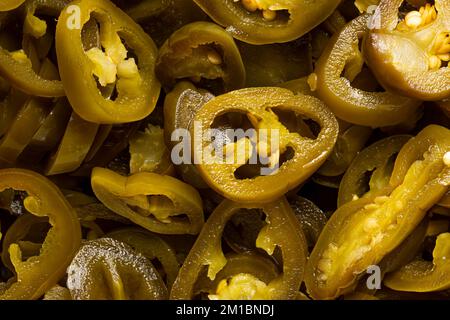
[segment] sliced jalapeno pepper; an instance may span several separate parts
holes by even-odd
[[[338,197],[338,207],[355,199],[372,194],[384,189],[389,184],[389,180],[393,169],[393,159],[403,146],[412,136],[406,135],[395,135],[378,141],[361,151],[352,162],[342,178],[339,188]],[[366,173],[372,172],[371,178],[367,182]]]
[[[25,261],[22,260],[22,253],[18,244],[12,244],[9,249],[10,258],[16,273],[16,281],[9,284],[7,290],[0,295],[0,299],[38,299],[61,279],[80,245],[80,226],[76,214],[57,187],[43,176],[27,170],[17,169],[2,169],[0,173],[0,191],[10,188],[26,192],[27,196],[24,200],[24,208],[32,214],[39,217],[48,217],[51,227],[42,245],[39,255],[32,257]]]
[[[282,272],[270,282],[263,285],[268,296],[272,299],[295,299],[303,279],[303,269],[307,255],[306,242],[299,223],[292,212],[285,198],[265,205],[257,204],[248,204],[244,205],[225,200],[219,205],[209,218],[206,223],[184,263],[174,284],[171,293],[171,299],[189,299],[193,297],[196,282],[204,266],[208,267],[207,275],[209,279],[214,280],[217,274],[227,266],[227,260],[222,250],[221,237],[226,224],[233,215],[241,209],[261,209],[266,215],[266,224],[261,230],[256,241],[256,246],[266,251],[269,255],[273,255],[276,247],[280,248],[283,262]],[[250,281],[259,281],[263,279],[246,278],[243,282]]]
[[[340,1],[334,0],[323,0],[312,2],[302,0],[302,1],[283,0],[279,1],[252,0],[248,1],[244,0],[240,1],[230,0],[194,0],[214,21],[223,26],[236,38],[245,42],[253,44],[268,44],[278,42],[287,42],[298,38],[305,34],[322,22],[336,9]]]
[[[152,112],[155,106],[159,95],[160,85],[154,74],[154,70],[157,51],[156,47],[151,38],[127,15],[107,0],[82,0],[74,2],[70,5],[78,6],[80,15],[80,28],[70,27],[71,17],[71,11],[63,10],[58,20],[56,32],[56,46],[61,77],[68,98],[75,112],[87,121],[105,124],[121,123],[136,121],[144,118]],[[100,23],[100,40],[105,52],[95,47],[85,51],[82,39],[82,28],[92,17]],[[105,99],[101,93],[94,74],[102,87],[115,83],[118,95],[115,100]],[[134,50],[137,61],[129,55],[128,49]]]
[[[199,232],[203,224],[203,212],[201,199],[197,191],[192,187],[172,177],[144,172],[125,177],[105,168],[94,168],[91,178],[91,184],[95,194],[102,203],[111,210],[141,226],[151,231],[166,234],[195,234]]]
[[[115,230],[107,234],[107,237],[121,241],[127,244],[150,260],[157,260],[162,266],[161,277],[166,279],[166,283],[169,290],[170,290],[179,270],[179,265],[174,251],[165,241],[154,234],[142,229],[136,228],[122,228],[124,229]]]
[[[67,270],[68,276],[67,285],[71,295],[74,300],[99,300],[103,299],[124,300],[155,300],[167,298],[167,290],[161,278],[149,260],[139,253],[135,252],[131,247],[119,241],[109,238],[104,238],[85,242],[74,258]]]
[[[381,84],[385,87],[403,95],[417,99],[435,101],[450,98],[450,69],[444,63],[450,61],[450,0],[435,0],[433,6],[427,4],[418,10],[414,10],[406,14],[405,18],[399,22],[399,8],[405,0],[382,0],[374,18],[379,23],[373,26],[364,42],[364,53],[368,64]]]
[[[52,175],[70,172],[74,171],[79,168],[89,151],[91,146],[93,143],[100,125],[94,123],[88,122],[79,117],[75,112],[73,112],[68,123],[66,130],[57,151],[50,157],[46,170],[46,175]]]
[[[198,125],[191,128],[191,135],[194,140],[193,152],[197,160],[197,167],[204,180],[221,195],[232,200],[242,202],[271,202],[303,182],[324,162],[331,151],[337,138],[338,128],[337,122],[333,115],[321,101],[313,97],[300,95],[294,95],[289,89],[275,88],[254,88],[238,90],[215,98],[207,102],[197,113],[194,119]],[[267,168],[271,170],[279,166],[278,170],[271,171],[269,175],[261,175],[254,178],[239,179],[236,175],[236,171],[250,159],[252,145],[248,137],[243,137],[234,143],[226,143],[224,149],[231,150],[234,157],[223,161],[222,155],[210,157],[211,142],[204,139],[202,135],[210,129],[216,118],[229,112],[237,112],[245,114],[257,132],[263,132],[257,142],[256,150],[260,157],[269,157]],[[275,112],[294,112],[294,116],[308,118],[318,123],[320,131],[316,139],[306,138],[296,132],[292,132],[281,123]],[[291,148],[292,157],[280,166],[280,158]],[[243,158],[240,149],[243,145],[246,150]]]
[[[387,275],[383,282],[388,288],[399,291],[420,292],[428,292],[444,290],[450,288],[450,278],[449,273],[450,263],[447,261],[450,254],[450,233],[442,233],[437,238],[435,247],[433,253],[433,261],[431,262],[420,259],[414,260],[397,271]]]
[[[4,165],[10,165],[14,164],[19,156],[31,141],[51,111],[51,101],[41,98],[29,98],[20,110],[4,136],[0,142],[0,158]],[[56,68],[47,58],[42,65],[38,74],[54,78],[58,76]]]
[[[205,90],[199,89],[189,82],[183,81],[177,84],[171,92],[167,94],[164,103],[164,137],[167,145],[172,153],[178,138],[176,135],[177,130],[184,129],[189,130],[196,113],[207,101],[211,100],[215,96]],[[176,164],[177,171],[183,180],[197,188],[207,188],[208,186],[201,177],[197,169],[192,163],[186,163]]]
[[[390,181],[390,185],[385,190],[384,194],[352,201],[340,207],[331,217],[320,236],[308,262],[305,281],[309,293],[316,299],[329,299],[334,298],[353,289],[359,276],[371,265],[377,264],[389,253],[393,250],[413,231],[422,220],[427,212],[447,191],[450,184],[450,168],[445,155],[450,148],[450,130],[436,125],[431,125],[422,130],[418,135],[407,142],[398,155]]]
[[[317,88],[316,95],[327,104],[337,117],[351,123],[371,127],[378,127],[398,124],[414,116],[420,102],[412,99],[393,94],[389,92],[368,92],[353,87],[350,80],[340,75],[346,68],[346,64],[353,59],[359,60],[361,68],[363,61],[358,48],[360,39],[367,31],[368,15],[362,15],[348,23],[341,31],[333,35],[324,52],[316,63],[315,74],[317,78],[316,84]],[[360,72],[351,72],[355,74]]]
[[[165,87],[172,88],[178,79],[190,79],[195,82],[198,82],[200,87],[204,86],[208,89],[216,93],[221,93],[244,87],[245,81],[245,71],[239,50],[233,39],[225,30],[213,23],[207,22],[195,22],[185,26],[173,33],[160,49],[156,67],[156,74]]]

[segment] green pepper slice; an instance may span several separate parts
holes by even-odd
[[[309,293],[316,299],[332,299],[350,291],[355,287],[358,278],[369,266],[379,263],[384,257],[398,246],[417,226],[425,216],[428,210],[447,192],[450,181],[450,169],[446,153],[450,146],[450,129],[435,125],[430,125],[421,131],[418,135],[407,142],[398,155],[391,178],[390,184],[381,195],[377,195],[352,201],[340,207],[331,217],[320,236],[308,262],[305,281]]]
[[[74,300],[103,300],[107,299],[120,300],[158,300],[167,298],[167,290],[161,278],[150,261],[127,245],[119,241],[109,238],[102,238],[85,242],[74,258],[67,270],[68,276],[67,281],[67,285],[71,295]]]
[[[397,124],[414,117],[420,102],[412,99],[393,94],[389,92],[370,92],[361,90],[354,87],[349,79],[340,75],[346,70],[346,65],[352,61],[359,61],[361,68],[363,61],[358,48],[360,39],[367,31],[368,15],[362,15],[348,23],[342,30],[333,35],[324,52],[316,63],[315,73],[316,77],[316,95],[327,104],[337,117],[351,123],[371,127],[379,127]],[[360,72],[346,71],[351,74]]]
[[[58,20],[56,31],[56,47],[61,78],[65,88],[67,96],[75,112],[85,120],[103,124],[111,124],[137,121],[146,117],[153,111],[159,95],[160,85],[154,74],[154,70],[157,51],[156,47],[151,38],[127,15],[107,0],[82,0],[73,2],[67,9],[63,10]],[[105,51],[95,47],[85,51],[82,39],[82,28],[92,18],[100,23],[100,42]],[[109,84],[116,84],[117,99],[105,99],[98,88],[95,74],[101,87],[105,87]],[[71,8],[78,8],[79,12],[80,26],[72,26],[73,18]],[[128,54],[130,49],[134,51],[137,61]]]
[[[247,1],[221,0],[194,0],[215,22],[227,28],[231,35],[237,39],[252,44],[267,44],[279,42],[287,42],[297,39],[311,30],[329,17],[341,2],[337,0],[321,0],[312,2],[303,0],[299,1],[288,0],[268,1],[255,0]]]
[[[450,288],[450,280],[449,273],[450,265],[448,261],[448,258],[450,254],[450,233],[442,233],[437,237],[435,247],[433,253],[433,261],[431,262],[420,259],[414,260],[397,271],[387,275],[383,282],[388,288],[398,291],[419,292],[431,292],[443,290]]]
[[[194,140],[193,153],[197,160],[196,166],[206,183],[221,195],[234,201],[243,202],[271,202],[303,182],[324,162],[334,146],[338,132],[338,125],[334,116],[321,101],[311,96],[295,95],[287,89],[272,87],[263,87],[238,90],[217,97],[207,102],[197,113],[194,119],[198,125],[191,128],[191,135]],[[251,140],[246,135],[233,143],[229,143],[225,140],[225,151],[232,150],[234,158],[220,159],[221,155],[210,155],[211,142],[201,136],[211,128],[216,118],[232,112],[237,112],[246,115],[252,126],[258,133],[259,137],[256,147],[252,147]],[[308,118],[319,124],[320,131],[315,139],[303,136],[299,133],[290,131],[278,118],[276,111],[294,112],[294,116]],[[268,175],[257,175],[252,178],[239,178],[236,174],[237,170],[245,165],[251,157],[252,148],[256,149],[260,157],[269,157],[267,169],[271,170],[278,165],[278,170],[271,171]],[[292,157],[280,165],[280,160],[291,149]],[[271,144],[278,138],[278,148]]]
[[[138,131],[141,122],[134,122],[132,123],[128,123],[113,125],[110,129],[106,128],[108,132],[107,137],[103,138],[97,135],[91,148],[86,156],[85,161],[78,170],[71,175],[80,176],[85,176],[89,175],[94,167],[102,167],[106,166],[119,154],[128,147],[130,138]],[[103,134],[105,129],[101,125],[98,134]],[[98,137],[101,141],[97,140]]]
[[[145,230],[137,228],[124,228],[112,231],[105,236],[125,243],[132,247],[136,251],[140,253],[150,260],[157,260],[161,265],[163,270],[160,273],[162,277],[165,277],[168,289],[170,290],[177,276],[180,267],[173,249],[162,239],[156,235]]]
[[[378,8],[376,18],[378,23],[370,31],[364,42],[364,53],[368,64],[381,84],[388,89],[408,97],[418,99],[435,101],[450,98],[450,69],[443,63],[450,60],[450,44],[449,40],[450,34],[450,0],[436,0],[433,6],[427,5],[408,13],[400,23],[398,17],[400,7],[404,0],[382,0]]]
[[[50,157],[46,170],[46,175],[55,175],[74,171],[79,168],[90,149],[96,136],[99,126],[98,124],[86,121],[80,117],[73,111],[72,114],[67,125],[66,130],[57,151]]]
[[[8,249],[13,244],[17,244],[22,252],[22,258],[25,260],[32,256],[38,255],[43,241],[42,236],[45,235],[48,230],[48,223],[46,218],[34,216],[33,214],[25,213],[17,218],[9,228],[8,228],[2,241],[2,249],[1,258],[4,265],[14,273],[16,272],[11,261]]]
[[[222,28],[213,23],[200,21],[188,24],[173,33],[160,49],[156,67],[156,73],[159,79],[165,87],[172,88],[178,79],[190,79],[202,86],[202,82],[210,90],[218,93],[230,91],[236,89],[242,88],[245,83],[245,71],[241,56],[233,38]]]
[[[218,206],[209,218],[206,223],[184,263],[174,284],[171,293],[171,299],[189,299],[193,297],[196,282],[204,266],[208,266],[207,277],[213,281],[217,274],[227,266],[227,260],[222,250],[221,237],[227,222],[239,209],[261,209],[266,215],[266,224],[261,230],[256,241],[256,246],[266,251],[269,255],[273,255],[275,248],[281,249],[283,265],[281,274],[265,285],[265,289],[270,299],[295,299],[303,279],[303,268],[306,262],[307,251],[306,242],[300,224],[292,212],[285,197],[268,204],[240,204],[225,200]]]
[[[62,82],[58,79],[47,78],[36,73],[33,69],[33,57],[28,55],[22,50],[12,52],[0,47],[0,74],[11,83],[11,85],[24,92],[33,96],[48,97],[60,97],[65,95]],[[47,29],[46,23],[34,16],[35,10],[41,10],[52,16],[57,17],[67,1],[57,0],[48,0],[44,1],[28,1],[25,6],[26,15],[24,21],[24,34],[33,33],[36,26],[39,31],[41,36],[46,33]]]
[[[0,173],[0,191],[10,188],[26,192],[27,196],[24,200],[24,208],[32,214],[39,217],[48,217],[51,227],[43,243],[38,255],[22,262],[22,253],[18,244],[12,244],[9,248],[10,258],[17,274],[16,281],[8,284],[6,290],[0,295],[0,299],[38,299],[49,289],[55,285],[64,275],[67,267],[79,248],[81,236],[80,231],[80,225],[73,209],[56,186],[44,177],[31,171],[19,169],[2,169]]]
[[[203,226],[203,212],[201,199],[195,188],[170,176],[164,176],[153,173],[141,172],[128,177],[122,176],[108,169],[102,168],[93,168],[91,179],[91,184],[94,192],[98,199],[107,207],[118,214],[151,231],[166,234],[197,234]]]
[[[4,165],[9,166],[15,163],[17,159],[31,141],[49,114],[52,109],[50,106],[51,102],[47,99],[41,98],[29,98],[19,111],[13,122],[11,123],[7,132],[2,138],[0,142],[0,159]],[[47,58],[43,63],[38,74],[45,76],[56,78],[58,74],[56,67]]]
[[[384,189],[388,184],[393,168],[392,158],[396,156],[405,143],[412,137],[408,135],[394,135],[378,141],[364,149],[357,155],[348,168],[343,176],[339,186],[338,199],[338,207],[355,199],[372,194]],[[370,180],[367,183],[366,174],[372,172]],[[367,184],[369,189],[367,191]]]
[[[196,113],[206,102],[215,97],[206,90],[196,88],[191,82],[183,81],[176,84],[173,90],[167,94],[164,103],[164,136],[166,144],[172,153],[178,139],[175,135],[177,129],[185,129],[190,130]],[[195,165],[186,163],[176,164],[175,168],[184,181],[194,186],[194,187],[203,189],[208,187],[201,177]]]

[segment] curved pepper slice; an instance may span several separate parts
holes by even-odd
[[[450,233],[442,233],[437,237],[435,247],[433,253],[433,261],[431,262],[420,259],[414,260],[397,271],[387,275],[383,282],[388,288],[398,291],[419,292],[430,292],[444,290],[450,288],[450,264],[448,260],[450,256]]]
[[[223,269],[218,272],[214,280],[212,280],[207,277],[199,277],[199,278],[195,286],[194,294],[200,294],[205,293],[212,294],[225,285],[220,282],[226,282],[237,275],[251,275],[255,278],[267,284],[278,276],[279,276],[279,271],[277,266],[273,260],[264,256],[259,252],[249,252],[226,254],[227,263]],[[209,299],[219,298],[218,296],[213,297],[210,294]]]
[[[405,0],[382,0],[373,19],[378,22],[371,30],[364,42],[364,53],[368,64],[379,81],[385,88],[416,99],[437,101],[450,97],[450,70],[447,66],[443,66],[443,61],[450,61],[450,0],[436,0],[433,7],[428,4],[420,9],[409,12],[401,22],[398,18],[399,8]]]
[[[217,274],[227,266],[227,260],[222,250],[221,237],[226,224],[233,215],[241,209],[260,209],[266,214],[266,224],[261,230],[256,241],[256,246],[266,251],[269,255],[273,255],[276,248],[280,248],[283,261],[282,273],[266,285],[267,295],[272,299],[295,299],[303,279],[303,268],[306,262],[307,253],[306,242],[300,225],[284,197],[277,201],[269,204],[240,204],[225,200],[219,205],[208,219],[184,263],[174,284],[171,293],[171,299],[189,299],[193,297],[196,282],[204,267],[208,267],[207,275],[209,279],[214,280]]]
[[[104,299],[123,300],[158,300],[167,298],[167,290],[161,278],[149,260],[139,253],[135,252],[131,247],[119,241],[109,238],[102,238],[84,243],[74,258],[67,270],[68,275],[67,282],[67,286],[73,299],[76,300],[100,300]]]
[[[191,82],[183,81],[176,84],[173,90],[167,94],[164,103],[164,136],[166,144],[172,152],[177,143],[176,131],[180,129],[184,129],[189,130],[194,119],[196,112],[208,101],[215,97],[206,90],[196,88]],[[203,189],[208,187],[201,177],[196,167],[191,163],[182,163],[175,166],[182,179],[194,187]]]
[[[17,8],[25,2],[25,0],[3,0],[0,4],[0,12],[5,11],[9,11]]]
[[[298,196],[296,196],[289,200],[290,205],[293,211],[300,223],[303,231],[307,240],[308,248],[313,248],[319,237],[327,221],[327,217],[323,211],[311,201],[305,198]]]
[[[417,226],[422,220],[428,211],[447,191],[450,184],[450,167],[445,155],[450,149],[450,130],[436,125],[431,125],[422,130],[416,137],[407,142],[398,155],[391,178],[390,183],[384,194],[352,201],[340,207],[331,217],[320,236],[308,262],[305,281],[308,291],[314,299],[332,299],[353,289],[359,276],[364,273],[369,266],[379,263],[382,259],[399,245]]]
[[[351,123],[371,127],[379,127],[397,124],[413,117],[420,102],[412,99],[396,95],[389,92],[368,92],[353,87],[351,81],[341,75],[350,61],[357,59],[363,64],[362,58],[358,48],[360,38],[368,31],[367,22],[369,16],[363,15],[351,21],[341,31],[334,34],[323,53],[316,64],[315,73],[317,77],[316,85],[317,85],[316,95],[327,104],[337,117]]]
[[[4,265],[13,272],[16,272],[11,261],[8,249],[13,243],[17,244],[22,252],[22,259],[26,259],[31,256],[38,255],[41,245],[44,240],[41,236],[45,236],[48,230],[48,224],[47,219],[29,214],[25,213],[17,218],[7,230],[2,240],[2,249],[1,258]]]
[[[74,111],[72,114],[68,123],[63,137],[57,150],[50,158],[46,170],[46,175],[53,175],[71,172],[79,168],[90,149],[93,143],[100,125],[94,123],[88,122],[79,117]]]
[[[72,11],[67,9],[63,10],[58,20],[56,32],[56,47],[61,78],[65,88],[67,96],[75,112],[88,121],[105,124],[131,122],[142,119],[149,115],[153,110],[159,95],[160,85],[154,74],[154,70],[157,51],[156,47],[152,40],[133,20],[107,0],[79,0],[70,4],[78,7],[80,16],[80,29],[71,25],[73,21]],[[83,49],[82,28],[92,17],[100,23],[100,40],[105,52],[98,48],[92,48],[87,51]],[[115,100],[105,99],[98,88],[94,74],[102,87],[115,82],[118,95]],[[130,57],[127,48],[131,48],[136,56],[137,61]]]
[[[196,189],[170,176],[164,176],[152,173],[138,173],[131,176],[125,177],[105,168],[94,168],[92,172],[91,183],[94,192],[98,199],[108,208],[118,214],[151,231],[166,234],[197,234],[203,226],[203,216],[202,201]]]
[[[215,92],[226,92],[243,87],[245,83],[245,70],[239,50],[235,43],[233,38],[223,29],[215,24],[210,22],[195,22],[187,25],[174,32],[168,40],[163,45],[160,49],[155,71],[159,79],[165,87],[173,87],[178,79],[190,79],[201,84],[204,82],[205,86],[211,86],[209,89]]]
[[[37,74],[33,68],[32,60],[34,61],[32,56],[27,56],[23,50],[12,52],[0,47],[0,75],[10,82],[12,86],[30,95],[44,97],[60,97],[65,95],[63,84],[59,79],[49,78],[45,76]],[[35,1],[30,1],[26,2],[27,12],[24,26],[25,34],[27,30],[27,18],[40,20],[33,15],[36,9],[45,8],[47,13],[53,16],[57,16],[64,6],[64,2],[53,0],[39,2]],[[46,24],[43,30],[44,35],[46,31]]]
[[[60,98],[55,103],[52,109],[26,148],[19,158],[19,162],[23,159],[32,159],[33,162],[37,163],[51,151],[57,147],[63,137],[72,112],[71,107],[66,98]]]
[[[48,217],[51,226],[40,250],[39,255],[31,257],[25,261],[22,261],[22,253],[18,244],[12,244],[9,248],[10,258],[15,269],[17,280],[9,285],[5,292],[0,295],[0,299],[38,299],[49,289],[55,285],[64,275],[67,267],[79,248],[81,236],[80,226],[76,214],[57,187],[44,177],[28,170],[16,169],[2,169],[0,173],[0,191],[10,188],[26,192],[27,196],[24,200],[24,208],[34,215],[40,217]]]
[[[137,228],[122,228],[124,229],[114,230],[105,236],[125,243],[132,247],[136,251],[140,253],[150,260],[157,260],[161,265],[163,270],[160,273],[162,277],[165,275],[166,283],[169,290],[176,278],[180,267],[173,249],[162,239],[156,235],[144,230]]]
[[[19,111],[13,122],[11,123],[7,132],[2,138],[0,142],[0,161],[7,165],[14,164],[19,156],[31,141],[51,111],[51,101],[48,99],[34,97],[28,99]],[[58,73],[56,67],[47,59],[42,63],[39,74],[50,78],[54,78],[58,77]]]
[[[334,116],[322,102],[314,97],[299,95],[295,95],[287,89],[272,87],[274,88],[253,88],[238,90],[215,98],[206,103],[197,113],[194,119],[196,125],[191,128],[191,135],[194,140],[193,153],[197,160],[197,167],[204,180],[216,191],[225,197],[235,201],[244,202],[268,202],[273,201],[288,191],[294,188],[307,179],[324,162],[334,146],[338,132],[338,125]],[[234,143],[226,143],[224,149],[233,150],[230,146],[234,148],[234,159],[218,159],[217,154],[210,160],[209,155],[210,142],[202,136],[210,129],[216,118],[227,113],[237,112],[246,114],[258,134],[259,138],[255,147],[260,159],[264,157],[269,157],[267,170],[279,166],[278,170],[271,171],[270,175],[258,176],[254,178],[240,179],[236,177],[236,171],[245,164],[240,157],[240,153],[250,145],[250,140],[247,136]],[[279,120],[275,112],[279,111],[294,112],[297,117],[302,116],[313,120],[321,127],[317,138],[313,139],[302,136],[298,133],[289,131]],[[280,159],[290,148],[293,152],[292,158],[280,165]],[[251,150],[245,150],[246,162],[250,157]]]
[[[278,42],[287,42],[298,38],[305,34],[325,20],[336,9],[340,2],[337,0],[321,0],[312,2],[303,0],[252,0],[248,1],[244,0],[240,1],[230,0],[194,0],[215,22],[227,28],[228,32],[235,38],[248,43],[255,44],[268,44]]]
[[[431,224],[430,220],[426,216],[422,221],[402,243],[385,257],[383,259],[380,263],[381,277],[383,278],[385,274],[399,269],[414,259],[417,255],[423,248],[424,241],[427,236],[428,230]]]
[[[392,158],[400,151],[403,146],[412,136],[407,135],[394,135],[378,141],[364,149],[356,156],[346,171],[339,186],[338,199],[338,208],[344,204],[360,197],[369,195],[384,189],[388,184],[393,168]],[[368,183],[370,189],[367,190],[366,174],[372,171],[372,175]]]

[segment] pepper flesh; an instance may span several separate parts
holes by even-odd
[[[412,136],[407,135],[394,135],[378,141],[364,149],[357,155],[342,178],[339,186],[338,197],[338,207],[339,207],[352,200],[378,192],[388,185],[390,177],[393,167],[391,158],[397,154],[403,146]],[[368,172],[373,172],[369,184],[369,191],[366,184],[365,177]]]

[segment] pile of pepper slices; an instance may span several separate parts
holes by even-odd
[[[450,298],[450,67],[450,0],[398,0],[82,0],[0,0],[0,212],[1,234],[0,299],[412,299],[446,299]],[[205,140],[180,155],[189,161],[175,162],[172,154],[181,146],[172,134],[181,129],[195,136],[195,129],[214,129],[224,136],[214,142],[237,152],[251,148],[248,139],[227,140],[227,130],[278,130],[280,142],[275,150],[262,140],[252,147],[270,160],[263,163],[207,163],[190,161],[209,147]],[[261,175],[261,169],[274,169],[270,174]]]

